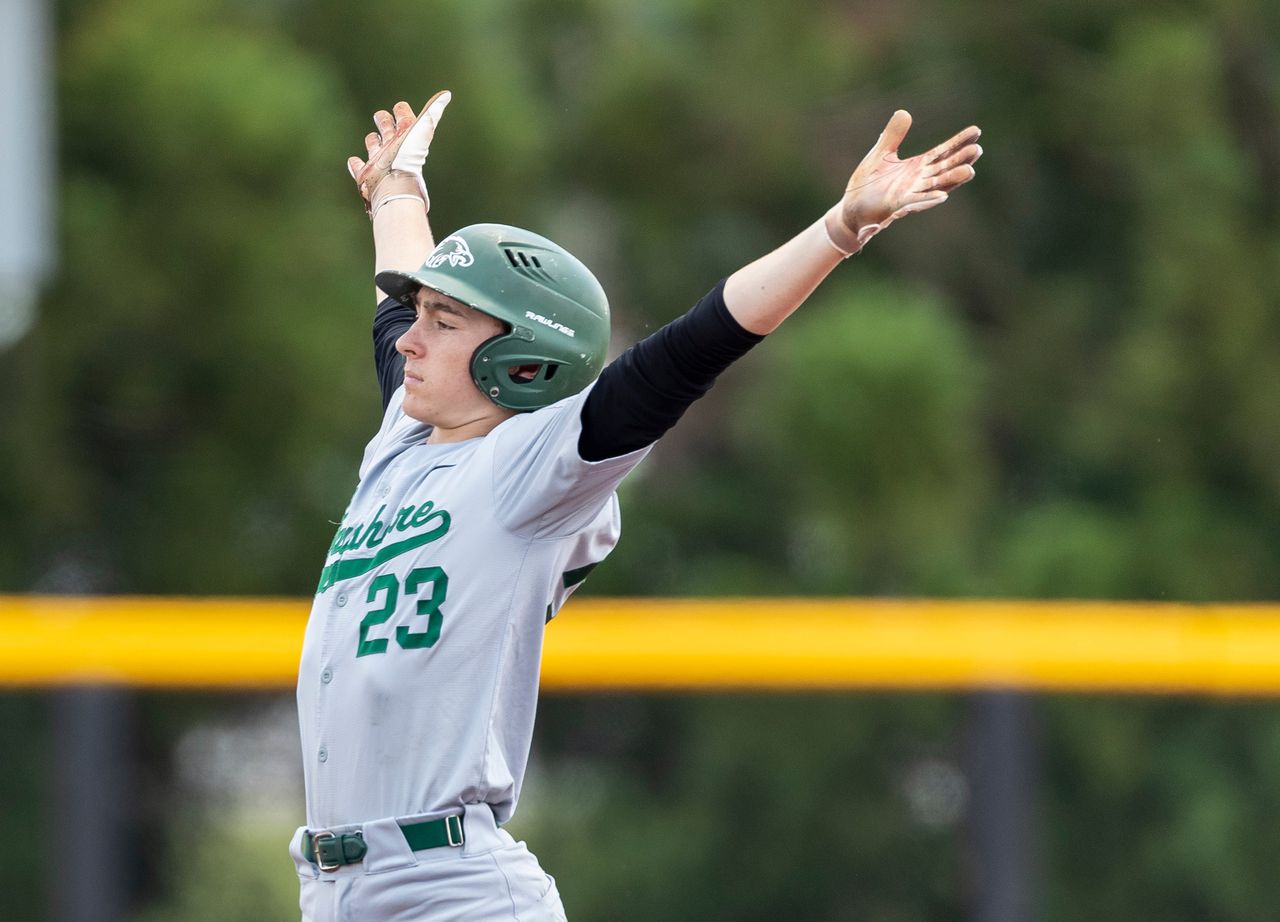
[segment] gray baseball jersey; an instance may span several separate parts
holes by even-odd
[[[402,413],[402,391],[393,396],[379,431],[365,450],[359,482],[328,553],[304,637],[297,692],[305,777],[307,824],[312,830],[405,816],[437,817],[458,812],[465,803],[489,803],[499,823],[510,818],[519,796],[532,738],[544,626],[594,565],[603,560],[619,539],[620,519],[615,488],[649,449],[590,464],[579,457],[580,411],[589,389],[551,406],[507,420],[484,437],[454,444],[425,444],[430,429]]]

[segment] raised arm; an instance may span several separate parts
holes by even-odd
[[[377,131],[366,135],[367,162],[355,157],[348,158],[347,167],[356,183],[372,221],[375,249],[375,272],[391,269],[410,271],[418,268],[435,245],[427,218],[430,202],[422,170],[436,127],[452,96],[447,90],[435,93],[417,117],[407,102],[398,102],[390,113],[381,109],[373,116]],[[380,303],[387,295],[375,288],[376,299]]]
[[[410,271],[419,267],[435,246],[428,220],[430,201],[422,171],[436,127],[452,95],[444,90],[434,95],[417,117],[407,102],[398,102],[390,113],[381,109],[373,116],[377,131],[365,136],[368,162],[352,156],[346,165],[358,188],[372,222],[375,250],[375,273],[388,269]],[[391,299],[375,286],[376,309],[373,324],[374,362],[384,409],[402,380],[404,360],[394,347],[398,338],[413,322],[414,310]]]
[[[913,212],[926,210],[946,201],[950,192],[975,176],[973,165],[983,152],[977,142],[981,131],[973,125],[928,151],[902,161],[897,153],[912,123],[911,115],[903,109],[895,112],[877,142],[852,174],[842,199],[819,220],[786,243],[734,273],[726,282],[724,298],[729,311],[744,329],[757,334],[769,334],[807,299],[820,282],[844,259],[859,251],[869,239],[895,220]]]
[[[605,368],[583,406],[579,453],[587,461],[600,461],[648,446],[673,426],[692,402],[709,390],[718,375],[794,312],[838,263],[861,249],[870,238],[900,217],[941,204],[951,191],[974,177],[973,163],[980,157],[979,130],[971,126],[926,153],[902,161],[896,153],[912,121],[908,113],[899,109],[893,116],[876,144],[853,173],[841,201],[822,218],[777,249],[738,270],[687,313],[635,345]]]

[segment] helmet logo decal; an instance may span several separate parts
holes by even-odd
[[[447,262],[453,267],[468,267],[474,263],[474,257],[465,240],[458,236],[451,235],[441,242],[427,260],[425,264],[427,268],[436,268]]]
[[[556,330],[570,337],[574,337],[575,333],[574,329],[567,327],[560,323],[549,319],[532,311],[525,311],[525,317],[538,323]]]

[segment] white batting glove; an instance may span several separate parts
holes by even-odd
[[[394,197],[419,197],[429,211],[429,197],[422,169],[436,128],[451,97],[450,91],[440,91],[432,97],[416,118],[407,102],[400,101],[393,108],[393,114],[381,109],[373,116],[377,131],[365,136],[368,162],[354,156],[347,160],[347,169],[355,181],[371,218],[380,205]]]
[[[925,153],[903,160],[898,157],[898,150],[912,123],[910,113],[897,109],[873,147],[853,173],[842,200],[827,213],[824,223],[832,245],[846,257],[858,252],[870,238],[897,219],[911,213],[926,210],[946,201],[950,192],[975,177],[973,165],[983,152],[977,141],[981,133],[977,126],[971,126]]]

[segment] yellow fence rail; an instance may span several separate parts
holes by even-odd
[[[1018,688],[1044,690],[1243,695],[1280,695],[1280,605],[1192,605],[1071,602],[825,599],[582,599],[572,601],[547,630],[542,685],[548,691],[650,691],[924,689]],[[32,688],[78,684],[207,689],[288,688],[294,683],[308,601],[210,598],[0,596],[0,688]]]

